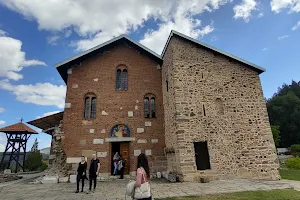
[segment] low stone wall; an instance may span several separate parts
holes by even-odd
[[[0,174],[0,183],[12,181],[22,179],[22,176],[21,176],[14,174]]]

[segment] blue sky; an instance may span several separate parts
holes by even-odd
[[[147,0],[143,1],[135,0],[128,2],[116,0],[112,1],[96,1],[88,3],[73,0],[56,1],[46,0],[42,1],[38,0],[19,1],[15,0],[1,0],[0,6],[0,128],[18,122],[22,116],[26,122],[51,113],[63,110],[65,91],[65,85],[55,68],[55,64],[83,51],[124,33],[160,54],[170,32],[173,29],[187,35],[265,68],[267,71],[261,75],[261,80],[265,97],[269,98],[284,83],[289,83],[293,80],[299,81],[300,69],[300,0],[287,1],[283,0],[178,0],[171,1],[161,0]],[[50,137],[42,132],[38,137],[40,148],[50,146]],[[4,149],[5,141],[5,134],[0,137],[0,151]],[[36,136],[32,136],[27,147],[30,148]]]

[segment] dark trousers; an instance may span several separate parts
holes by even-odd
[[[93,189],[94,189],[96,188],[97,176],[96,174],[90,174],[89,177],[89,190],[91,190],[92,188],[92,181],[94,181],[94,185]]]
[[[79,184],[81,179],[82,181],[82,190],[83,192],[85,178],[86,177],[82,176],[83,175],[78,173],[77,176],[77,191],[79,191]]]
[[[123,179],[124,173],[124,167],[122,167],[119,171],[120,175],[120,179]]]

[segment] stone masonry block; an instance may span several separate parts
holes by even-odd
[[[103,111],[102,110],[102,115],[107,116],[109,114],[107,112]]]
[[[151,122],[145,122],[145,126],[148,127],[150,127],[152,125]]]
[[[128,111],[128,117],[133,117],[133,111]]]
[[[144,128],[137,128],[137,133],[144,133]]]
[[[151,139],[151,142],[154,143],[158,143],[158,139]]]
[[[78,88],[78,84],[74,84],[73,83],[72,88]]]
[[[145,139],[138,139],[137,143],[147,143],[147,140]]]
[[[65,103],[65,108],[71,108],[71,103]]]
[[[76,179],[77,175],[70,175],[70,180],[69,178],[70,182],[71,183],[76,183]]]

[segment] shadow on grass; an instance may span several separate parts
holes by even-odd
[[[267,191],[253,191],[241,192],[225,194],[217,195],[207,195],[195,197],[183,197],[169,198],[159,199],[162,200],[299,200],[300,198],[300,192],[299,192],[295,190],[271,190]]]

